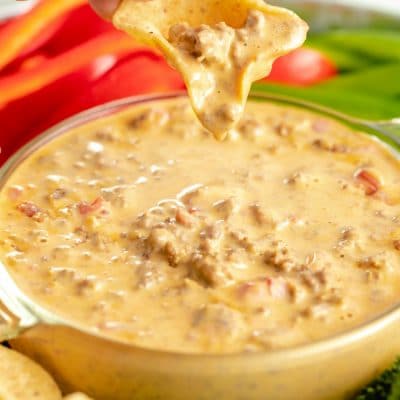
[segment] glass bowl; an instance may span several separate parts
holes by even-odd
[[[73,322],[61,318],[35,303],[19,290],[4,266],[0,262],[0,340],[9,339],[11,346],[40,363],[55,377],[65,393],[81,390],[97,399],[130,400],[174,399],[179,400],[258,400],[273,399],[290,400],[299,398],[313,400],[349,398],[379,372],[390,364],[400,352],[400,306],[393,307],[374,319],[342,334],[295,348],[250,354],[200,355],[173,353],[145,349],[100,336]],[[184,92],[160,96],[148,96],[128,98],[100,106],[71,118],[44,133],[17,152],[0,170],[0,189],[22,161],[34,151],[53,139],[74,128],[141,104],[184,96]],[[388,146],[397,154],[398,146],[396,136],[390,137],[385,132],[386,128],[396,128],[395,124],[388,123],[379,125],[353,119],[324,108],[282,97],[253,93],[252,100],[282,103],[324,114],[356,129],[367,132],[385,140]]]

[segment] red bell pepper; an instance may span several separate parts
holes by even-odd
[[[0,109],[0,119],[2,128],[0,132],[0,146],[2,150],[0,157],[0,164],[4,162],[12,153],[26,142],[41,132],[65,118],[90,107],[112,100],[131,95],[153,92],[163,92],[183,89],[183,83],[178,73],[168,66],[161,58],[150,51],[138,48],[135,53],[125,57],[120,60],[109,55],[97,58],[86,66],[51,83],[45,87],[26,96],[10,103]]]
[[[33,40],[47,29],[49,23],[64,15],[68,11],[76,7],[86,3],[86,0],[41,0],[38,4],[25,14],[20,17],[13,20],[3,27],[0,32],[0,70],[4,67],[19,55],[26,47],[30,47]]]
[[[59,29],[44,46],[42,50],[51,56],[53,56],[60,54],[93,38],[106,32],[115,31],[114,25],[100,18],[92,9],[88,4],[82,6],[75,9],[68,13],[68,17],[66,23],[66,29]]]
[[[36,56],[36,52],[40,52],[41,55],[44,55],[44,51],[41,50],[45,44],[49,41],[56,32],[61,29],[64,24],[67,20],[67,15],[63,15],[48,25],[46,29],[30,41],[29,45],[28,45],[11,61],[2,69],[0,69],[0,78],[9,74],[16,72],[20,69],[22,63],[24,63],[25,59]],[[0,33],[1,31],[1,25],[0,27]]]
[[[42,88],[56,80],[83,67],[98,57],[106,55],[117,55],[126,54],[138,47],[127,35],[116,31],[105,33],[78,46],[60,55],[43,62],[36,67],[1,78],[0,79],[0,107],[10,102],[27,95]]]
[[[300,48],[276,60],[270,74],[265,80],[294,85],[305,86],[315,84],[330,78],[337,74],[337,68],[331,60],[319,51],[308,48]]]
[[[103,33],[115,30],[112,24],[102,19],[95,14],[90,6],[87,4],[66,13],[49,24],[43,32],[32,40],[30,45],[0,72],[0,77],[18,72],[23,69],[30,67],[39,65],[40,61],[52,58]]]
[[[34,38],[33,39],[28,46],[23,49],[19,54],[2,69],[0,71],[0,78],[18,71],[27,58],[36,57],[38,51],[42,56],[47,56],[46,52],[42,50],[43,46],[50,41],[54,34],[62,28],[68,19],[67,14],[58,18],[53,22],[48,25],[46,29]]]
[[[31,54],[45,45],[53,38],[53,36],[63,28],[69,18],[69,13],[64,13],[66,14],[61,15],[54,20],[48,23],[45,28],[44,28],[29,41],[29,42],[19,54],[18,59],[25,56]]]
[[[97,81],[84,90],[79,92],[76,98],[69,99],[68,103],[53,114],[51,118],[46,121],[46,126],[56,123],[63,119],[83,110],[114,100],[130,96],[149,93],[159,93],[182,90],[185,88],[183,81],[178,72],[173,69],[159,56],[149,51],[143,51],[120,60],[112,69],[105,74]]]
[[[163,92],[174,90],[183,89],[184,84],[179,73],[168,65],[163,58],[149,51],[139,54],[141,55],[128,56],[120,61],[117,65],[95,83],[88,92],[82,93],[78,102],[82,109],[113,100],[123,98],[129,96],[146,93]]]
[[[116,63],[112,56],[105,56],[96,59],[84,67],[53,82],[40,90],[34,92],[29,95],[8,104],[2,108],[0,106],[0,145],[1,149],[0,158],[0,164],[5,161],[7,157],[27,141],[31,139],[43,129],[50,126],[43,126],[43,122],[47,120],[52,113],[71,99],[75,98],[80,92],[88,90],[90,86],[103,74],[112,67],[111,62]]]

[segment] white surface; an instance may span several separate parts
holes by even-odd
[[[24,11],[25,10],[30,8],[34,4],[35,0],[18,1],[16,0],[0,0],[0,19],[6,18],[17,14]],[[58,0],[54,0],[52,1],[56,1]]]
[[[400,16],[400,0],[318,0],[322,3],[336,3],[339,5],[350,5],[377,11],[383,11],[383,12]]]

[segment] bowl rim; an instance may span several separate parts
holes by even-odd
[[[287,348],[245,353],[241,352],[229,353],[189,353],[143,347],[104,335],[67,318],[59,316],[37,303],[19,289],[15,281],[11,276],[4,264],[0,262],[0,273],[9,286],[8,294],[12,293],[14,301],[18,302],[34,319],[34,324],[24,327],[29,328],[42,323],[49,325],[59,325],[70,328],[115,345],[126,346],[140,352],[158,357],[196,360],[207,359],[234,361],[241,361],[245,358],[267,361],[272,364],[276,362],[307,359],[316,355],[342,349],[374,335],[393,323],[400,321],[400,301],[383,312],[349,329],[327,337],[309,343]],[[0,192],[13,173],[29,156],[44,145],[65,133],[94,121],[103,119],[121,112],[125,109],[149,103],[187,97],[186,91],[168,93],[133,96],[109,102],[89,109],[74,115],[46,130],[17,150],[4,164],[0,169]],[[398,151],[394,149],[396,144],[390,145],[377,138],[382,136],[382,132],[366,121],[359,120],[317,104],[285,96],[252,91],[248,100],[260,100],[292,106],[330,117],[363,132],[370,132],[382,144],[393,153],[399,155]]]

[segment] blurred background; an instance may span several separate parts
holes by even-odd
[[[155,50],[137,43],[94,14],[86,0],[0,0],[0,164],[6,161],[21,145],[53,125],[74,114],[105,102],[133,95],[183,90],[184,85],[180,77]],[[274,65],[270,77],[254,85],[258,90],[284,95],[317,103],[360,118],[378,120],[400,117],[400,0],[269,0],[271,4],[288,7],[299,13],[312,27],[304,47],[278,60]]]
[[[35,0],[18,1],[14,0],[0,0],[0,16],[3,18],[9,17],[17,14],[24,11],[33,6]]]
[[[351,4],[360,7],[367,7],[371,9],[384,10],[388,12],[395,12],[400,13],[400,5],[398,0],[382,0],[378,1],[370,0],[336,0],[335,3],[338,4]],[[32,5],[36,0],[23,0],[19,1],[15,0],[0,0],[0,9],[3,15],[8,15],[20,12],[22,10]],[[297,0],[296,3],[305,3],[305,1]],[[324,0],[320,0],[321,3],[329,1]],[[272,2],[278,4],[279,1]]]
[[[324,0],[320,0],[319,3],[333,3],[345,5],[352,5],[358,7],[365,7],[369,9],[374,10],[396,13],[396,14],[400,15],[400,0],[382,0],[378,1],[372,0],[338,0],[331,2]],[[32,6],[36,0],[19,0],[21,1],[13,0],[0,0],[0,12],[2,16],[8,16],[13,15],[22,11]],[[292,3],[307,3],[307,1],[295,0]],[[276,0],[270,2],[278,5],[282,1]]]

